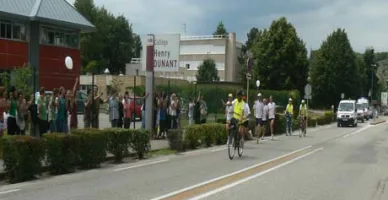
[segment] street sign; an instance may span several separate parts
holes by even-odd
[[[304,98],[305,99],[311,100],[312,99],[312,95],[306,95],[305,93]]]
[[[248,73],[251,73],[253,65],[253,59],[252,58],[248,58],[247,61],[247,69]]]
[[[388,104],[388,92],[381,92],[381,104],[385,106],[387,106]]]
[[[306,84],[304,90],[305,94],[308,96],[310,96],[312,91],[312,88],[310,84]]]
[[[344,99],[345,96],[344,93],[341,93],[341,99]]]
[[[251,79],[251,75],[252,74],[248,73],[246,75],[247,80],[250,80]]]

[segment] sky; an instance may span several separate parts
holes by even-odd
[[[135,33],[142,35],[150,33],[158,34],[171,33],[179,33],[188,35],[210,35],[214,32],[219,21],[223,21],[228,32],[235,32],[239,41],[244,43],[247,39],[246,35],[253,26],[261,29],[268,28],[272,21],[284,16],[294,25],[299,35],[306,44],[307,49],[318,49],[328,35],[338,28],[344,28],[348,34],[353,49],[358,52],[363,52],[366,47],[372,47],[377,51],[388,51],[388,25],[386,21],[388,17],[388,0],[294,0],[290,1],[284,0],[94,0],[96,5],[103,6],[116,15],[123,14],[132,25]],[[73,4],[75,0],[67,0]]]

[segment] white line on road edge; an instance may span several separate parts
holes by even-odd
[[[137,165],[121,168],[115,169],[112,171],[120,171],[130,169],[136,168],[144,166],[151,165],[155,164],[169,161],[169,159],[163,159],[165,160],[161,160],[147,163]]]
[[[313,146],[308,146],[292,152],[291,152],[275,158],[269,160],[258,164],[254,165],[232,173],[221,176],[217,178],[212,179],[198,184],[176,191],[169,193],[165,195],[161,196],[151,199],[152,200],[159,200],[167,198],[186,191],[205,185],[222,179],[225,178],[235,175],[240,173],[257,167],[271,162],[288,156],[299,152],[310,148]]]
[[[20,189],[14,189],[12,190],[4,191],[0,192],[0,195],[14,192],[20,191]]]
[[[193,198],[190,198],[190,200],[199,200],[210,196],[220,192],[238,185],[242,183],[246,182],[250,180],[261,176],[265,174],[270,172],[287,165],[292,163],[298,160],[317,152],[323,150],[323,147],[312,151],[308,153],[295,158],[291,160],[276,166],[261,172],[251,176],[245,178],[230,184],[214,190],[200,195]]]
[[[342,137],[345,138],[360,132],[365,130],[371,127],[371,125],[368,125],[360,129],[353,132],[347,134]]]
[[[229,147],[225,147],[221,148],[212,150],[212,152],[216,152],[224,150],[225,150]]]

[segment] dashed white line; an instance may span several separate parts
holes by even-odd
[[[287,165],[292,163],[298,160],[315,153],[324,149],[322,148],[324,147],[317,149],[310,152],[306,154],[300,156],[281,164],[266,170],[251,176],[245,178],[230,184],[206,193],[200,195],[193,198],[190,198],[190,200],[199,200],[210,196],[220,192],[236,186],[243,183],[255,178],[259,177],[270,172]]]
[[[1,191],[0,190],[0,195],[5,194],[11,193],[14,192],[20,191],[20,189],[11,189],[13,190]]]
[[[291,152],[275,158],[269,160],[240,170],[212,179],[195,185],[178,190],[152,199],[150,200],[159,200],[164,199],[183,192],[211,183],[222,179],[228,177],[235,175],[240,173],[257,167],[274,161],[291,155],[296,153],[299,152],[303,151],[307,149],[312,148],[312,146],[308,146],[292,152]]]
[[[162,160],[151,162],[141,164],[137,165],[135,165],[127,167],[115,169],[112,171],[118,172],[116,171],[120,171],[136,168],[146,166],[160,163],[169,161],[169,159],[165,159],[163,160]]]

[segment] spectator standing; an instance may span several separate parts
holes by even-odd
[[[17,124],[19,128],[19,131],[20,135],[25,135],[26,123],[26,117],[28,114],[27,104],[22,91],[21,90],[18,94],[18,98],[17,119]]]
[[[118,102],[119,117],[118,122],[118,128],[123,128],[123,123],[124,125],[123,121],[124,115],[123,98],[122,95],[119,95]]]
[[[131,106],[131,100],[129,99],[129,95],[128,91],[126,91],[124,97],[123,103],[124,117],[124,127],[125,129],[129,129],[130,127],[132,113]]]
[[[264,105],[262,101],[262,97],[261,93],[258,93],[257,98],[256,102],[255,100],[254,108],[256,124],[257,134],[257,143],[259,143],[259,138],[263,136],[263,120],[262,122],[263,115],[263,111]]]
[[[59,95],[57,99],[56,97],[56,104],[58,105],[57,120],[57,131],[60,133],[66,133],[66,128],[67,124],[66,117],[66,106],[65,91],[64,87],[60,87],[59,91]]]
[[[39,130],[39,126],[38,111],[38,107],[35,100],[35,95],[31,95],[30,102],[28,108],[29,113],[30,129],[30,135],[34,136],[38,136]]]
[[[8,104],[6,96],[6,91],[4,87],[0,87],[0,137],[2,137],[4,133],[5,127],[5,120],[4,113],[6,113],[8,109]]]
[[[171,118],[171,120],[169,126],[172,129],[176,129],[177,127],[177,99],[176,94],[172,94],[171,99],[171,103],[169,107],[169,111]]]
[[[87,92],[87,97],[84,103],[85,107],[84,105],[84,128],[89,128],[91,127],[92,113],[91,114],[92,106],[92,100],[91,89],[88,89]]]
[[[201,124],[205,124],[207,121],[208,112],[208,108],[206,103],[203,99],[203,96],[200,96],[200,122]]]
[[[201,106],[200,95],[201,97],[200,91],[198,95],[198,96],[195,102],[194,111],[194,118],[195,124],[201,124]]]
[[[77,76],[75,83],[71,92],[69,96],[70,102],[69,111],[70,109],[70,129],[77,129],[78,127],[77,107],[76,98],[78,82],[79,80]]]
[[[109,97],[108,104],[109,119],[111,123],[111,127],[113,128],[117,128],[118,127],[119,111],[119,104],[117,95],[116,91],[112,91],[112,95]]]
[[[9,111],[7,121],[7,125],[8,135],[14,135],[18,133],[19,133],[19,128],[16,121],[17,111],[17,99],[16,88],[14,87],[13,86],[10,90],[9,96],[10,102]]]
[[[189,125],[193,125],[194,123],[194,113],[195,101],[193,98],[189,104],[188,115],[189,121]]]
[[[48,125],[48,114],[47,110],[48,108],[47,101],[45,93],[45,89],[46,88],[42,87],[40,89],[40,95],[38,99],[38,103],[39,121],[39,131],[41,138],[43,135],[43,134],[47,133]]]
[[[144,129],[145,129],[145,116],[146,104],[146,100],[148,96],[148,92],[146,95],[145,92],[143,97],[141,97],[142,105],[141,109],[142,115],[142,119],[141,128]],[[136,108],[136,102],[134,102],[134,111]],[[136,119],[134,118],[133,120],[135,121]]]
[[[56,100],[58,96],[58,92],[59,92],[57,88],[56,87],[53,91],[53,95],[50,97],[48,109],[49,109],[49,114],[48,118],[50,130],[51,133],[53,133],[57,132],[56,120],[57,114],[57,102]]]
[[[267,132],[268,128],[268,115],[269,111],[267,99],[263,99],[263,114],[262,118],[263,126],[263,134],[261,138],[263,141],[264,139],[264,138]]]
[[[159,110],[159,128],[158,139],[163,138],[165,138],[167,129],[167,95],[163,93],[159,100],[159,106],[158,104]]]
[[[95,85],[93,89],[94,89],[94,96],[92,104],[93,105],[92,110],[92,128],[99,128],[99,121],[100,105],[104,103],[104,102],[101,97],[102,97],[103,93],[98,94],[98,87]]]
[[[274,138],[274,131],[275,121],[276,105],[274,101],[273,100],[272,96],[270,96],[268,105],[269,111],[269,120],[270,124],[271,140],[275,139]]]

